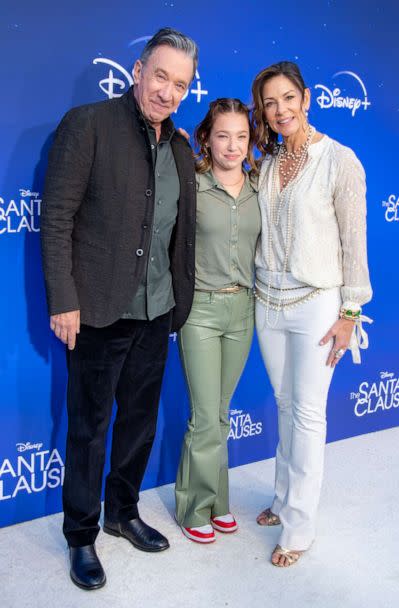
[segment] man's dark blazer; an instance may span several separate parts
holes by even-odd
[[[142,116],[137,107],[132,88],[120,98],[74,108],[66,114],[58,127],[50,154],[44,193],[41,227],[43,262],[49,311],[50,315],[81,309],[81,323],[101,327],[114,323],[126,311],[146,270],[151,239],[154,208],[154,172],[149,140]],[[195,193],[195,172],[192,151],[184,137],[175,131],[171,143],[180,183],[180,197],[178,203],[178,214],[170,245],[170,263],[175,301],[172,328],[175,332],[183,325],[191,308],[194,286]],[[168,118],[168,126],[174,124]]]

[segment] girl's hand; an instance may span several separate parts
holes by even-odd
[[[190,136],[188,132],[184,129],[180,127],[176,130],[184,137],[185,137],[188,142],[189,142],[190,138]]]
[[[354,327],[354,321],[345,319],[338,319],[323,338],[320,342],[320,345],[324,345],[331,339],[333,339],[333,345],[327,360],[326,365],[333,367],[337,364],[347,349],[348,348]]]

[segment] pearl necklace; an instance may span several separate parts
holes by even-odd
[[[304,153],[308,150],[310,143],[315,131],[312,127],[309,127],[305,142],[295,151],[288,151],[285,141],[280,146],[281,153],[279,156],[279,171],[282,177],[282,189],[286,187],[291,180],[298,174],[298,169],[302,161]]]
[[[286,185],[281,187],[279,204],[277,204],[278,190],[278,184],[280,177],[281,157],[287,153],[286,148],[284,150],[284,144],[280,145],[275,161],[272,178],[272,188],[269,209],[269,222],[267,262],[269,273],[266,296],[266,325],[274,329],[277,325],[279,314],[282,308],[283,290],[282,288],[287,270],[289,254],[292,240],[292,199],[295,181],[303,168],[308,157],[308,152],[310,144],[316,131],[314,127],[309,126],[306,142],[301,147],[300,157],[296,166],[295,174],[292,175]],[[273,224],[278,227],[284,202],[286,203],[287,209],[286,244],[284,255],[283,267],[280,284],[280,292],[277,304],[273,309],[276,311],[275,315],[274,324],[270,322],[271,294],[270,290],[272,286],[271,274],[272,262],[273,243],[272,228]]]

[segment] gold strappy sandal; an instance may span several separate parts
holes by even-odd
[[[279,516],[273,513],[270,508],[267,508],[259,514],[256,520],[257,524],[263,526],[273,526],[281,524]]]
[[[304,551],[290,550],[282,548],[280,545],[276,545],[275,549],[273,550],[272,557],[276,555],[280,558],[282,556],[286,558],[288,562],[285,566],[279,563],[275,563],[271,561],[272,565],[279,567],[289,567],[297,562]]]

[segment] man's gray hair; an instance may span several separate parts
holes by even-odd
[[[178,31],[171,28],[163,28],[154,34],[154,35],[147,43],[141,55],[140,60],[143,65],[145,64],[152,53],[157,47],[164,45],[169,46],[175,49],[183,51],[186,54],[193,60],[193,78],[194,78],[198,63],[198,48],[196,44],[192,39]]]

